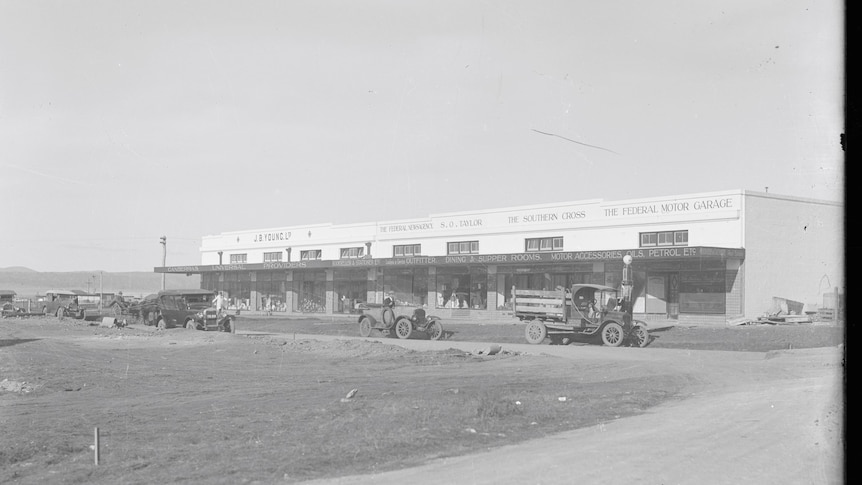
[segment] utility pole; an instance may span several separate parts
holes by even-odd
[[[162,267],[164,268],[166,265],[166,236],[162,236],[160,239],[160,243],[162,246]],[[161,289],[165,291],[166,273],[163,272],[162,275]]]
[[[102,305],[103,295],[103,280],[102,276],[104,272],[100,271],[99,280],[99,292],[100,296],[99,301],[99,314],[101,315],[103,307]]]

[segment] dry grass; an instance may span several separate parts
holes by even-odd
[[[178,330],[167,339],[182,338],[175,346],[163,340],[147,348],[124,347],[120,340],[115,348],[89,348],[58,337],[5,346],[0,361],[0,378],[23,380],[38,386],[33,393],[0,395],[4,428],[16,430],[0,438],[0,483],[226,483],[292,481],[395,469],[422,463],[430,459],[478,451],[635,414],[677,395],[687,383],[683,377],[650,373],[649,369],[627,370],[611,362],[595,367],[577,368],[550,357],[507,355],[477,357],[457,351],[416,352],[371,342],[284,342],[277,339],[208,334]],[[95,425],[102,429],[102,464],[95,468],[90,448]],[[355,397],[341,402],[350,389],[359,389]],[[71,328],[74,335],[95,331]],[[122,334],[123,330],[97,330],[103,333]]]

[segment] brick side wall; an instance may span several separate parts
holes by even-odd
[[[744,279],[739,260],[728,260],[726,267],[726,293],[725,312],[728,319],[742,315],[742,296],[743,298],[742,284]]]

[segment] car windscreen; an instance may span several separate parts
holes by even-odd
[[[188,295],[184,295],[185,300],[190,304],[199,304],[203,303],[210,304],[212,300],[212,295],[206,294],[192,294]]]

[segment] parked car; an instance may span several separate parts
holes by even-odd
[[[15,305],[16,292],[11,290],[0,290],[0,309],[3,317],[13,316],[23,313],[25,311]]]
[[[153,325],[161,329],[180,327],[201,330],[216,330],[228,332],[232,330],[232,317],[223,312],[219,314],[212,306],[214,292],[209,290],[195,289],[162,290],[157,294],[148,295],[140,302],[130,306],[128,312],[146,325]]]
[[[45,296],[38,299],[38,301],[42,306],[42,313],[46,315],[53,315],[62,318],[66,316],[71,316],[75,318],[80,319],[84,317],[84,309],[79,306],[78,300],[78,296],[75,292],[68,290],[49,290],[45,292]]]
[[[360,336],[367,337],[371,335],[372,330],[378,330],[381,334],[389,336],[393,334],[399,338],[404,339],[410,338],[415,330],[425,333],[432,340],[438,340],[443,334],[441,319],[437,316],[427,315],[424,308],[411,305],[396,305],[392,298],[387,298],[383,304],[365,303],[361,304],[357,307],[362,313],[358,318]]]

